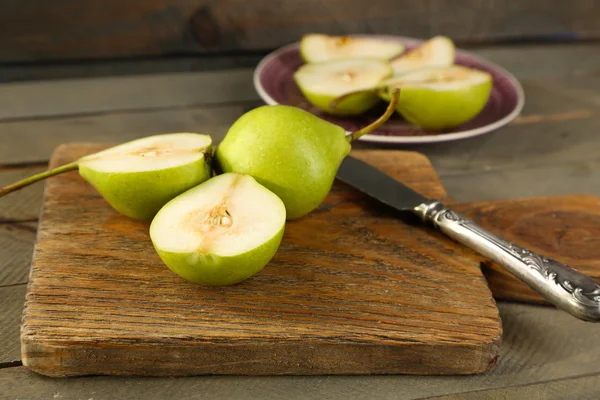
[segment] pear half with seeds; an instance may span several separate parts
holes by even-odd
[[[150,227],[150,237],[156,251],[168,268],[181,277],[193,283],[215,286],[236,284],[254,275],[267,265],[279,248],[283,235],[286,217],[286,211],[282,200],[249,175],[234,173],[225,173],[214,177],[170,201],[161,209],[153,220]]]
[[[388,79],[382,82],[380,94],[383,99],[389,99],[391,91],[395,88],[400,88],[400,95],[396,109],[408,122],[426,129],[441,130],[452,128],[463,124],[471,120],[479,114],[485,106],[491,94],[493,79],[491,75],[484,71],[473,69],[457,65],[453,66],[423,69]]]
[[[420,46],[407,52],[403,55],[395,59],[390,61],[394,75],[399,75],[423,68],[432,67],[442,67],[454,65],[455,55],[455,46],[452,40],[444,36],[435,36],[425,42]]]
[[[85,156],[76,161],[36,175],[0,189],[0,197],[36,182],[49,177],[73,170],[78,170],[81,177],[93,186],[115,210],[124,215],[137,220],[150,221],[162,206],[181,193],[209,179],[212,173],[212,140],[210,136],[196,133],[171,133],[145,137],[118,145],[96,153]]]
[[[304,61],[308,63],[322,62],[336,60],[346,58],[370,58],[384,60],[388,60],[401,54],[404,50],[405,46],[402,42],[366,37],[360,37],[338,36],[322,34],[308,34],[303,36],[300,42],[300,54]]]
[[[303,95],[312,105],[329,114],[336,115],[357,115],[363,113],[376,105],[379,101],[376,89],[378,84],[384,79],[392,75],[392,70],[388,62],[375,59],[355,58],[353,59],[344,59],[312,64],[305,64],[295,72],[294,79]]]

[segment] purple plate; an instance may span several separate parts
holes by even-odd
[[[518,80],[511,74],[502,68],[477,56],[457,49],[455,63],[469,67],[486,71],[493,76],[493,88],[488,102],[483,110],[472,120],[456,128],[445,131],[428,131],[411,125],[396,113],[381,127],[359,139],[365,141],[387,143],[424,143],[439,142],[462,139],[488,133],[508,123],[520,114],[524,104],[524,92]],[[304,63],[299,52],[299,43],[297,42],[280,48],[266,56],[257,66],[254,73],[254,87],[265,103],[271,105],[282,104],[294,106],[304,109],[324,119],[343,127],[350,132],[368,124],[379,116],[386,107],[383,101],[377,106],[363,115],[351,117],[338,117],[327,114],[317,109],[307,101],[293,80],[293,74]],[[424,40],[395,36],[367,35],[354,35],[374,37],[387,40],[400,41],[404,43],[407,51],[420,45]]]

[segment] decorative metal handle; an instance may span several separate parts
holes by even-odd
[[[594,322],[600,322],[600,286],[591,278],[566,265],[509,242],[485,230],[466,217],[451,210],[438,201],[434,201],[421,204],[413,210],[426,222],[431,223],[448,236],[489,258],[509,271],[557,307],[582,320]]]

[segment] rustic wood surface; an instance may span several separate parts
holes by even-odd
[[[468,374],[484,372],[494,367],[499,353],[501,325],[495,303],[479,267],[479,257],[433,230],[425,230],[417,223],[408,224],[393,214],[373,207],[367,197],[338,182],[320,208],[300,220],[288,222],[280,250],[262,272],[242,283],[221,289],[189,284],[166,268],[155,253],[147,233],[148,225],[119,215],[75,172],[51,178],[47,183],[26,302],[21,340],[23,364],[36,372],[53,377],[96,374],[167,376],[210,374],[275,375],[348,374]],[[445,192],[427,158],[415,152],[376,150],[356,150],[354,155],[380,168],[430,197],[445,198]],[[58,147],[51,160],[49,168],[60,166],[105,147],[97,145],[69,144]]]
[[[517,3],[464,0],[401,1],[379,0],[368,2],[356,0],[307,0],[302,2],[267,0],[244,1],[234,0],[209,1],[203,0],[118,1],[114,0],[87,2],[85,7],[77,0],[64,0],[57,4],[37,0],[33,2],[2,2],[0,17],[0,62],[15,61],[108,58],[156,55],[200,54],[271,49],[294,41],[304,33],[315,32],[342,34],[357,32],[379,33],[421,37],[443,34],[450,36],[459,42],[486,42],[511,39],[543,39],[564,40],[598,38],[600,33],[597,23],[600,10],[594,1],[581,0],[544,2],[533,0],[524,0]]]
[[[311,377],[248,377],[138,378],[90,377],[63,379],[46,378],[20,367],[18,335],[25,291],[25,284],[35,233],[36,222],[21,223],[38,214],[43,188],[41,183],[31,188],[27,198],[8,196],[0,200],[0,209],[20,210],[11,221],[2,224],[8,234],[0,233],[0,254],[2,269],[12,268],[0,286],[19,288],[1,299],[0,322],[7,327],[0,336],[0,391],[7,399],[110,399],[117,398],[162,399],[166,397],[228,399],[268,398],[273,399],[414,399],[450,395],[457,399],[469,399],[479,395],[491,398],[553,398],[549,386],[573,395],[561,398],[596,399],[600,375],[599,326],[583,323],[553,308],[499,301],[498,306],[503,324],[503,340],[498,364],[492,372],[483,375],[452,377],[413,376]],[[465,202],[585,193],[600,196],[600,164],[597,129],[600,112],[600,44],[591,43],[499,45],[470,48],[476,53],[500,64],[515,74],[525,87],[526,103],[522,116],[509,125],[489,135],[457,142],[430,146],[391,146],[425,153],[430,158],[450,196],[456,201]],[[15,104],[32,104],[28,107],[7,105],[20,112],[12,116],[4,111],[0,126],[0,175],[30,166],[44,168],[55,145],[71,141],[117,142],[155,132],[209,127],[217,141],[237,116],[261,102],[253,92],[238,94],[252,100],[225,99],[208,107],[203,105],[208,94],[198,91],[191,104],[182,106],[182,99],[190,99],[185,89],[162,86],[166,96],[175,100],[179,106],[174,108],[165,103],[152,110],[135,107],[138,99],[132,95],[123,112],[101,103],[97,114],[89,104],[110,96],[90,92],[87,79],[78,79],[79,100],[66,110],[59,96],[43,104],[36,101],[34,91],[24,92],[13,84],[1,86],[0,97],[12,99]],[[0,81],[48,78],[53,80],[36,82],[42,94],[48,84],[64,78],[108,75],[137,81],[136,71],[155,74],[156,81],[168,74],[190,71],[190,76],[210,74],[224,66],[246,66],[256,56],[230,55],[211,64],[212,58],[188,57],[172,61],[148,60],[110,61],[93,64],[48,64],[41,68],[21,64],[0,66]],[[103,92],[117,93],[123,81],[101,87]],[[140,84],[139,97],[156,96],[151,90],[144,91]],[[224,79],[221,83],[223,90],[230,90],[231,80]],[[356,148],[378,148],[373,144],[357,143]],[[25,232],[14,225],[27,226]]]
[[[600,200],[597,196],[571,195],[569,196],[506,200],[461,204],[455,208],[492,232],[501,235],[506,239],[569,265],[594,278],[600,283]],[[548,304],[542,297],[504,269],[491,261],[486,261],[484,272],[493,294],[494,298]]]

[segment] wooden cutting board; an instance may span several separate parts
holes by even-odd
[[[498,357],[502,330],[497,307],[480,269],[480,257],[432,229],[425,228],[413,217],[387,212],[379,204],[338,182],[325,202],[307,217],[287,224],[283,243],[271,263],[256,276],[231,287],[210,288],[188,283],[169,271],[155,254],[148,236],[148,224],[133,221],[114,212],[93,188],[74,171],[47,180],[21,331],[23,365],[38,373],[56,377],[94,374],[175,376],[205,374],[279,375],[296,374],[471,374],[491,370]],[[354,151],[354,155],[382,169],[426,195],[445,199],[446,194],[427,158],[415,152],[372,150]],[[56,167],[102,148],[96,144],[71,144],[58,147],[49,166]]]

